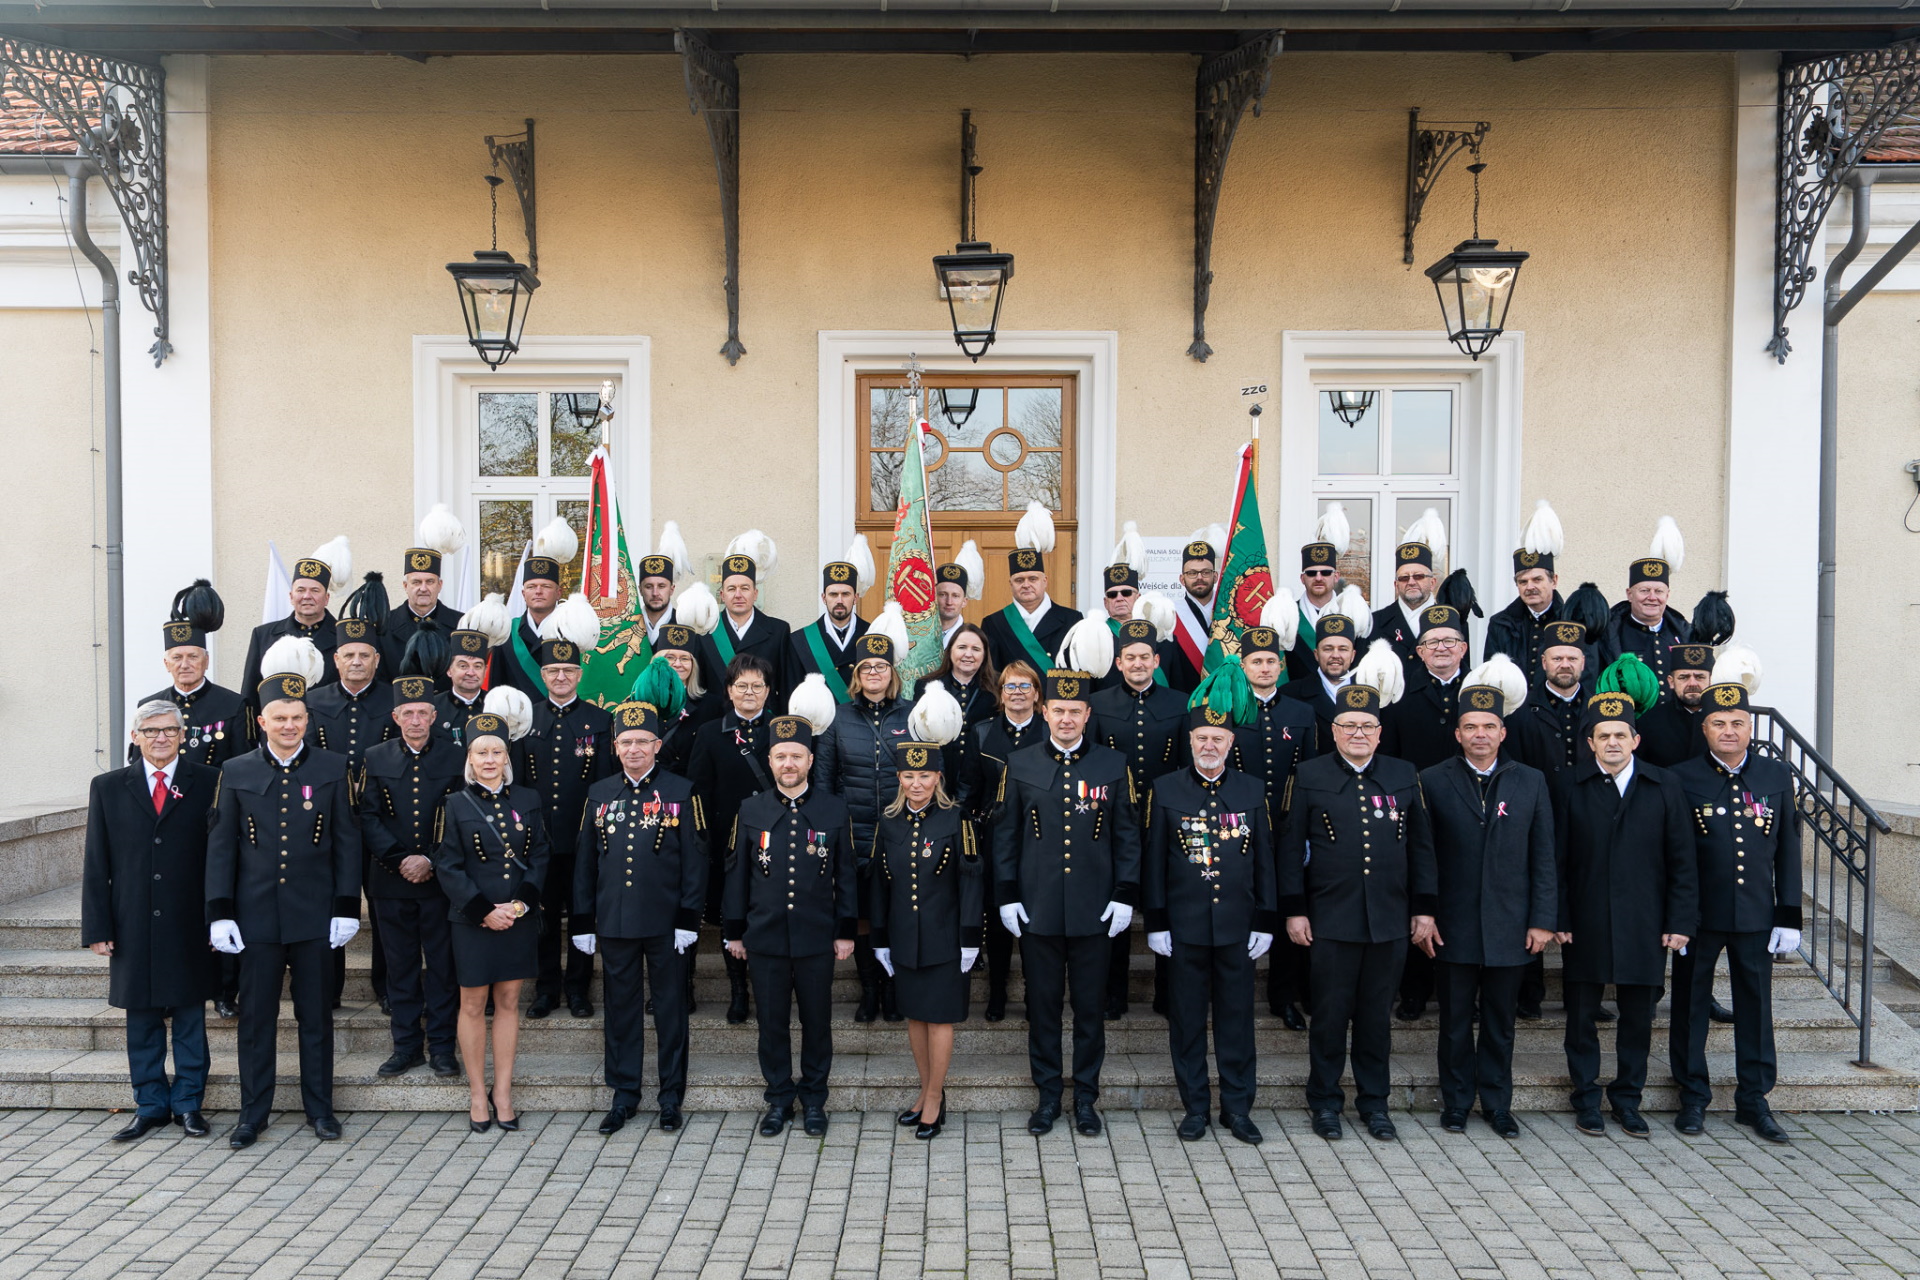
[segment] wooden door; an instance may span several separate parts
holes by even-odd
[[[1007,566],[1018,521],[1030,500],[1042,501],[1053,514],[1057,544],[1047,558],[1051,598],[1074,606],[1076,533],[1075,467],[1076,378],[1070,374],[941,374],[923,375],[932,439],[925,457],[935,565],[950,562],[967,538],[976,541],[985,567],[983,599],[969,602],[964,616],[975,623],[1011,602]],[[861,615],[871,618],[882,609],[910,411],[906,378],[899,374],[860,375],[857,394],[857,531],[866,534],[874,550],[878,579],[860,603]],[[974,398],[971,412],[963,410],[967,396]]]

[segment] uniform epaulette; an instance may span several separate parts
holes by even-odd
[[[1143,829],[1151,826],[1151,810],[1153,802],[1153,791],[1150,789],[1142,809],[1141,825]]]
[[[1295,780],[1295,775],[1289,774],[1283,793],[1282,812],[1290,812],[1291,806],[1291,798]]]
[[[696,832],[703,832],[707,830],[704,814],[704,805],[701,796],[696,793],[691,798],[693,816]]]
[[[973,823],[963,817],[960,822],[963,857],[969,861],[975,860],[978,856],[975,833]]]

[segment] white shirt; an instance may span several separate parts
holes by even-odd
[[[1072,754],[1078,751],[1085,740],[1083,734],[1082,738],[1076,740],[1070,744],[1063,744],[1050,736],[1049,741],[1054,748],[1064,754]]]
[[[269,744],[266,748],[269,757],[282,766],[290,765],[300,754],[300,749],[296,748],[294,754],[286,757],[279,756]],[[151,779],[149,779],[149,787],[151,784]]]
[[[965,622],[964,617],[954,622],[951,626],[944,629],[941,634],[941,646],[943,650],[951,643],[953,637],[957,631]]]
[[[742,639],[753,623],[757,609],[748,615],[747,621],[743,624],[736,623],[730,613],[725,613],[725,620],[736,639]]]
[[[1020,605],[1017,600],[1013,602],[1014,607],[1026,623],[1030,630],[1036,630],[1040,620],[1045,616],[1052,606],[1050,596],[1044,594],[1041,601],[1036,609],[1030,612]]]
[[[209,682],[203,677],[200,683],[190,689],[182,689],[176,684],[173,689],[180,697],[191,697],[207,687]]]
[[[667,608],[662,610],[658,620],[647,620],[646,625],[648,638],[650,643],[658,641],[659,629],[673,620],[673,607],[670,603]],[[643,618],[645,613],[643,608]]]
[[[1273,701],[1278,695],[1278,685],[1275,688],[1265,693],[1263,693],[1256,689],[1252,691],[1257,700],[1263,704]]]
[[[1732,766],[1728,766],[1716,756],[1713,757],[1715,763],[1731,774],[1738,774],[1743,771],[1749,755],[1744,752],[1739,761]]]
[[[574,698],[570,698],[565,702],[554,701],[550,696],[550,704],[556,711],[565,709],[578,700],[577,694]]]
[[[850,644],[857,618],[851,615],[844,627],[838,627],[831,620],[829,616],[823,613],[821,619],[823,629],[832,639],[836,647],[844,649]]]
[[[1630,757],[1627,763],[1618,774],[1613,775],[1612,779],[1619,794],[1623,796],[1634,773],[1634,760]]]
[[[1546,683],[1545,688],[1548,693],[1564,702],[1572,702],[1576,699],[1578,692],[1578,684],[1572,692],[1562,693],[1554,686]]]
[[[1533,620],[1538,621],[1552,607],[1551,602],[1545,607],[1536,611],[1527,606]]]
[[[1033,722],[1033,718],[1030,714],[1027,719],[1016,723],[1009,720],[1006,721],[1010,728],[1018,730],[1024,730],[1027,726]]]
[[[177,755],[174,760],[162,769],[156,769],[142,756],[142,761],[146,774],[146,789],[149,796],[153,792],[156,778],[163,780],[170,792],[172,788],[172,781],[179,762]]]
[[[1396,603],[1412,632],[1417,636],[1419,632],[1419,613],[1425,609],[1432,599],[1430,596],[1427,601],[1423,601],[1420,605],[1410,608],[1403,601],[1396,599]]]
[[[1483,779],[1491,776],[1498,764],[1497,755],[1495,760],[1494,765],[1485,770],[1481,770],[1463,755],[1463,760],[1476,775]]]
[[[1337,684],[1328,681],[1324,671],[1319,671],[1318,675],[1325,690],[1330,698],[1334,697],[1338,689],[1351,684],[1353,677],[1351,673],[1342,678]]]
[[[1299,608],[1309,622],[1316,625],[1320,618],[1326,613],[1332,609],[1337,599],[1336,597],[1330,597],[1326,605],[1316,607],[1309,600],[1302,598],[1299,602]]]

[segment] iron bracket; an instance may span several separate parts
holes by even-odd
[[[1250,104],[1256,118],[1270,83],[1272,64],[1283,48],[1284,34],[1270,30],[1226,53],[1204,60],[1197,71],[1196,86],[1194,218],[1194,312],[1193,341],[1185,354],[1204,363],[1213,352],[1205,337],[1205,318],[1213,275],[1210,264],[1213,234],[1228,155],[1241,118]]]
[[[691,111],[700,115],[706,125],[716,164],[725,247],[725,276],[723,282],[728,312],[728,337],[720,352],[733,365],[747,352],[739,338],[739,171],[740,149],[739,116],[739,80],[734,55],[713,50],[701,32],[689,29],[675,30],[675,46],[682,58]]]
[[[520,203],[530,266],[537,276],[539,267],[537,241],[534,119],[526,118],[524,133],[502,137],[488,136],[484,139],[492,161],[497,166],[504,166]]]
[[[1479,120],[1466,129],[1422,129],[1417,106],[1409,111],[1406,182],[1406,202],[1403,241],[1403,263],[1410,265],[1414,262],[1414,238],[1427,198],[1450,160],[1463,149],[1477,154],[1491,125]]]

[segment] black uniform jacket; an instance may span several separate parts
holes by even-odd
[[[978,823],[991,823],[1004,792],[1003,777],[1007,762],[1015,751],[1044,742],[1048,736],[1044,720],[1037,710],[1025,724],[1015,728],[1000,714],[971,728],[964,736],[967,745],[956,798],[963,814]],[[991,845],[983,827],[982,842]]]
[[[740,806],[726,871],[723,915],[725,940],[744,942],[748,951],[799,958],[830,953],[836,940],[853,940],[857,931],[857,875],[846,807],[840,799],[811,786],[795,800],[772,788],[751,797]]]
[[[1162,670],[1165,674],[1170,688],[1179,693],[1188,694],[1199,685],[1205,674],[1188,654],[1180,639],[1183,629],[1176,623],[1176,631],[1157,646]],[[1195,602],[1183,589],[1179,594],[1175,607],[1183,619],[1197,620],[1203,632],[1209,631],[1211,626],[1211,604],[1202,605]],[[1206,645],[1200,646],[1203,665]]]
[[[1691,622],[1671,606],[1666,609],[1662,625],[1657,631],[1649,629],[1632,617],[1628,602],[1623,600],[1612,606],[1598,643],[1596,676],[1625,652],[1636,653],[1654,672],[1665,689],[1669,672],[1669,647],[1692,643]]]
[[[1277,890],[1272,832],[1261,780],[1229,768],[1210,783],[1191,767],[1158,778],[1149,796],[1143,898],[1146,926],[1150,932],[1167,931],[1182,945],[1207,946],[1245,945],[1251,932],[1275,933],[1278,929]]]
[[[676,929],[698,932],[707,889],[709,867],[706,834],[689,780],[656,767],[636,784],[623,772],[595,783],[589,791],[575,849],[572,892],[573,931],[624,939],[664,937]]]
[[[506,642],[492,647],[489,654],[488,687],[507,686],[521,689],[536,705],[547,696],[543,681],[535,679],[523,666],[514,648],[513,635],[517,634],[524,646],[529,662],[537,664],[537,652],[540,641],[537,626],[523,613],[513,619],[511,633]]]
[[[857,657],[855,642],[871,628],[867,620],[854,616],[847,643],[843,646],[836,643],[834,633],[823,616],[806,627],[791,629],[789,666],[796,683],[807,675],[820,670],[805,632],[817,629],[831,665],[843,686],[852,692],[853,672]]]
[[[1802,927],[1802,860],[1798,810],[1793,776],[1781,762],[1749,753],[1738,775],[1729,772],[1716,758],[1706,755],[1682,762],[1670,771],[1682,789],[1691,812],[1699,878],[1700,927],[1718,932],[1748,932]]]
[[[710,690],[686,702],[679,717],[670,724],[663,724],[662,745],[655,766],[684,777],[690,776],[690,764],[697,733],[700,727],[720,717],[728,705],[723,696]]]
[[[381,631],[379,645],[381,653],[380,676],[389,681],[401,674],[399,668],[407,645],[417,631],[420,619],[413,611],[410,604],[404,600],[389,611]],[[444,636],[456,629],[462,613],[437,600],[430,615]],[[441,677],[441,687],[446,687],[443,674],[430,673]]]
[[[181,743],[180,759],[216,768],[227,760],[252,749],[255,741],[255,722],[239,694],[209,681],[188,695],[171,686],[142,698],[135,706],[154,701],[167,701],[179,708],[185,722],[185,733]],[[129,743],[126,764],[140,763],[139,747]]]
[[[1138,900],[1142,857],[1139,801],[1123,756],[1084,737],[1070,758],[1048,740],[1014,752],[1006,765],[994,828],[995,901],[1022,904],[1030,920],[1025,929],[1042,936],[1084,937],[1108,932],[1100,918],[1111,902],[1132,905]]]
[[[1303,678],[1293,679],[1281,686],[1279,696],[1302,702],[1313,712],[1318,755],[1327,755],[1335,750],[1332,728],[1332,721],[1337,712],[1333,699],[1326,691],[1325,684],[1316,665]]]
[[[1592,763],[1592,745],[1582,725],[1590,684],[1583,680],[1572,700],[1562,699],[1538,682],[1530,687],[1526,701],[1505,720],[1508,736],[1502,751],[1503,756],[1536,769],[1551,778],[1564,770]]]
[[[1501,756],[1483,790],[1471,765],[1460,756],[1423,770],[1419,778],[1431,821],[1438,873],[1438,906],[1434,918],[1442,941],[1436,958],[1453,963],[1502,967],[1528,964],[1532,958],[1525,945],[1528,928],[1554,929],[1558,907],[1551,796],[1544,774]]]
[[[1282,917],[1307,916],[1315,940],[1375,943],[1409,937],[1412,915],[1432,915],[1437,905],[1437,875],[1430,823],[1416,772],[1407,762],[1376,754],[1360,776],[1338,754],[1327,754],[1302,764],[1293,780],[1289,809],[1276,860]]]
[[[1184,766],[1189,756],[1186,698],[1169,688],[1150,682],[1144,692],[1134,692],[1123,680],[1092,695],[1091,735],[1100,743],[1121,753],[1132,774],[1137,792],[1143,801],[1154,780]]]
[[[441,809],[440,838],[433,856],[437,879],[449,903],[449,919],[478,926],[496,905],[517,900],[536,910],[543,900],[551,847],[540,795],[531,788],[511,784],[492,794],[478,784],[467,784],[448,794]]]
[[[1547,609],[1537,620],[1525,603],[1517,597],[1488,619],[1483,648],[1483,661],[1498,653],[1506,654],[1531,681],[1540,673],[1547,625],[1563,619],[1564,601],[1556,590]]]
[[[171,793],[156,816],[142,763],[97,775],[91,780],[83,867],[81,945],[111,941],[109,1003],[115,1008],[169,1008],[200,1004],[217,994],[218,967],[208,942],[205,885],[209,813],[219,787],[219,770],[182,760],[175,765]]]
[[[1395,653],[1400,656],[1406,668],[1406,674],[1410,681],[1416,672],[1423,669],[1416,648],[1419,636],[1416,624],[1409,623],[1396,598],[1374,612],[1371,632],[1360,649],[1371,644],[1373,640],[1384,638],[1388,640]],[[1422,610],[1432,603],[1431,598],[1420,606]]]
[[[416,884],[400,874],[400,863],[409,856],[433,857],[438,837],[437,823],[443,799],[464,784],[465,749],[448,737],[433,730],[424,749],[416,755],[399,737],[371,747],[360,775],[358,813],[368,864],[365,888],[367,898],[436,899],[444,895],[433,878]]]
[[[704,687],[725,693],[727,659],[723,657],[716,638],[723,631],[733,646],[735,655],[751,654],[765,660],[772,668],[766,712],[777,715],[784,712],[787,697],[802,678],[792,651],[792,634],[788,623],[756,608],[745,634],[737,637],[724,610],[713,634],[700,637],[696,642],[696,656]]]
[[[291,764],[279,765],[264,746],[223,765],[208,847],[206,889],[208,920],[235,920],[244,945],[293,943],[328,937],[331,918],[360,916],[362,837],[353,802],[352,776],[345,756],[303,745]]]
[[[333,660],[336,643],[337,618],[329,609],[323,615],[321,621],[311,628],[303,626],[291,615],[274,622],[261,624],[252,629],[239,692],[251,715],[258,712],[257,689],[262,679],[261,668],[265,653],[276,640],[288,635],[300,636],[313,641],[322,658],[322,675],[313,687],[334,683],[339,678]]]
[[[964,782],[969,747],[976,726],[992,717],[998,706],[996,694],[984,685],[978,675],[969,683],[963,684],[949,674],[945,677],[926,676],[917,681],[914,692],[915,702],[936,679],[953,695],[963,710],[963,729],[961,734],[942,748],[943,770],[950,793],[956,794]]]
[[[1320,752],[1321,733],[1318,719],[1309,701],[1277,695],[1260,704],[1253,724],[1234,727],[1235,743],[1229,764],[1234,770],[1251,775],[1262,782],[1270,821],[1275,814],[1284,817],[1288,785],[1299,765]]]
[[[1440,682],[1418,662],[1408,674],[1404,696],[1383,711],[1380,753],[1411,763],[1420,771],[1460,754],[1460,748],[1454,735],[1458,696],[1464,685],[1464,667],[1449,682]]]
[[[368,683],[358,695],[349,695],[338,682],[312,690],[307,699],[309,718],[307,737],[309,745],[346,756],[354,769],[361,767],[369,747],[400,735],[393,718],[394,697],[390,683],[377,679]]]
[[[433,700],[436,717],[434,732],[457,744],[464,744],[465,723],[484,709],[484,691],[470,703],[466,702],[450,689],[436,694]]]
[[[542,797],[543,820],[553,839],[555,861],[570,858],[589,787],[620,768],[612,749],[612,722],[608,711],[578,696],[564,708],[555,708],[549,699],[535,701],[531,730],[513,745],[514,783],[533,787]]]
[[[851,702],[838,706],[834,723],[814,740],[814,759],[810,780],[812,785],[841,798],[847,805],[851,824],[851,837],[863,868],[872,845],[874,825],[881,811],[892,803],[897,793],[897,773],[894,760],[894,743],[910,740],[908,721],[912,706],[899,698],[874,702],[857,693]]]
[[[906,808],[895,817],[882,816],[876,827],[870,861],[875,874],[870,923],[872,946],[891,948],[895,967],[919,968],[959,961],[961,949],[981,947],[985,870],[972,826],[955,807],[930,807],[916,814]]]
[[[989,653],[996,669],[1002,671],[1012,662],[1017,660],[1032,666],[1035,661],[1026,648],[1017,638],[1002,611],[997,610],[985,618],[979,626],[987,638]],[[1044,677],[1047,668],[1055,665],[1051,660],[1058,652],[1068,630],[1083,617],[1082,612],[1052,600],[1050,606],[1033,630],[1034,639],[1050,660],[1037,672]]]
[[[1563,951],[1564,976],[1567,981],[1660,986],[1666,977],[1665,934],[1694,935],[1699,924],[1699,884],[1692,825],[1683,788],[1670,772],[1636,762],[1624,796],[1596,762],[1559,775],[1554,792],[1559,891],[1558,931],[1572,934]]]
[[[743,721],[730,706],[717,719],[701,726],[695,733],[688,773],[696,803],[702,810],[702,824],[713,856],[724,859],[732,852],[735,820],[742,804],[754,794],[775,789],[768,765],[771,714],[764,711],[751,722]]]
[[[1689,708],[1669,689],[1662,689],[1659,703],[1637,721],[1636,727],[1641,739],[1635,758],[1668,770],[1685,761],[1708,754],[1708,746],[1704,730],[1704,709],[1699,706]]]

